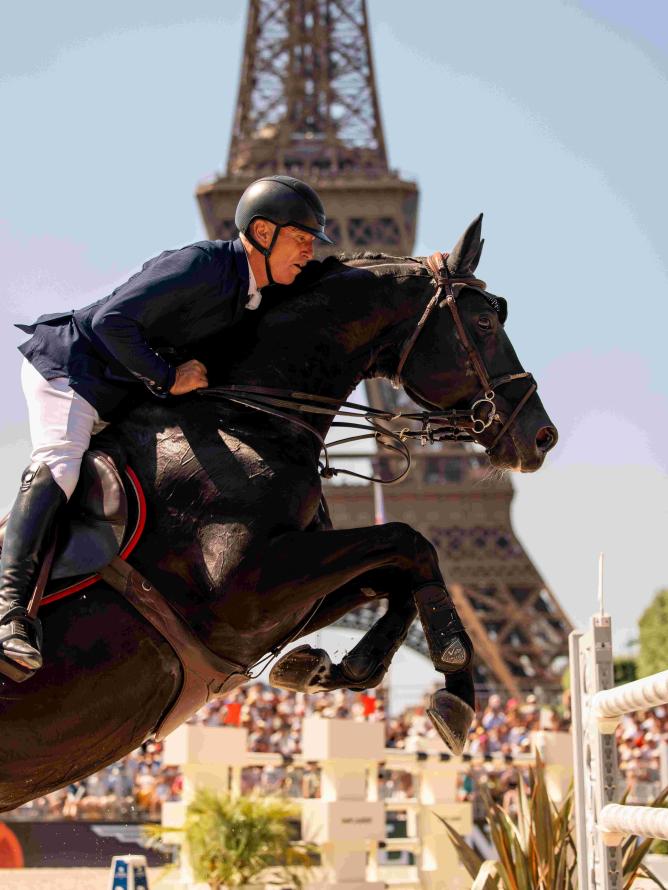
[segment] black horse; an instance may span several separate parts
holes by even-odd
[[[374,594],[388,600],[388,610],[340,665],[332,665],[324,651],[301,647],[275,668],[272,677],[293,689],[364,688],[378,683],[418,613],[426,630],[436,669],[444,672],[446,687],[432,702],[432,720],[453,749],[463,744],[474,704],[467,634],[455,634],[454,657],[449,661],[438,647],[439,626],[430,617],[437,605],[442,615],[448,599],[433,545],[403,522],[350,530],[331,530],[322,512],[318,440],[303,426],[229,402],[193,395],[163,402],[148,401],[134,407],[112,430],[144,487],[148,502],[148,526],[131,559],[212,651],[249,667],[281,643],[329,625]],[[456,314],[440,302],[413,334],[435,292],[434,277],[423,260],[380,256],[343,263],[333,258],[309,266],[286,294],[268,293],[257,313],[248,313],[245,328],[199,355],[208,366],[210,382],[290,389],[343,401],[363,378],[394,378],[401,364],[401,382],[412,399],[430,409],[466,408],[482,398],[479,361],[491,379],[503,382],[493,401],[480,403],[484,429],[475,435],[497,467],[529,472],[539,469],[557,436],[515,353],[503,326],[505,304],[483,291],[473,275],[482,247],[479,218],[471,225],[447,260],[447,272],[457,283]],[[42,607],[45,633],[44,668],[23,684],[0,681],[0,810],[6,810],[85,776],[133,750],[150,735],[181,687],[181,666],[171,647],[119,594],[103,581],[69,599]],[[325,437],[332,416],[291,412]],[[450,613],[448,628],[458,625]]]

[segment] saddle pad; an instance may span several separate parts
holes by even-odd
[[[118,557],[122,560],[126,560],[135,548],[140,539],[145,526],[146,518],[146,500],[138,478],[130,467],[126,465],[122,477],[123,489],[127,499],[127,522],[122,542],[117,549]],[[42,600],[41,607],[74,594],[96,583],[101,577],[99,572],[82,573],[76,577],[64,578],[51,577]],[[109,562],[116,553],[109,555]]]
[[[144,529],[146,518],[146,502],[138,477],[128,465],[120,474],[114,459],[100,448],[88,450],[84,455],[79,482],[62,518],[59,530],[59,540],[52,570],[42,601],[42,605],[61,599],[95,583],[100,577],[99,571],[116,556],[124,561],[135,548]],[[8,518],[8,514],[0,520],[0,554]]]

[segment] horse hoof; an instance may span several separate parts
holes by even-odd
[[[462,752],[468,736],[468,732],[475,716],[475,711],[460,698],[442,689],[432,695],[427,713],[440,736],[453,753],[459,756]]]
[[[303,645],[293,649],[276,662],[269,675],[269,683],[273,686],[293,691],[308,693],[322,691],[327,691],[338,686],[332,685],[333,677],[333,665],[327,652],[321,649],[313,649],[308,645]]]

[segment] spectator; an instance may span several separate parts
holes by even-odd
[[[207,705],[194,716],[191,722],[212,727],[241,726],[248,730],[248,744],[250,751],[279,753],[287,761],[267,768],[253,767],[242,770],[242,792],[258,788],[297,797],[313,797],[319,794],[320,774],[318,765],[291,766],[288,761],[300,753],[302,719],[313,714],[359,721],[385,720],[383,690],[376,690],[374,695],[343,690],[309,695],[274,689],[257,681]],[[184,780],[176,767],[163,764],[161,743],[149,742],[90,778],[29,803],[2,818],[27,819],[86,819],[159,820],[163,802],[180,800]],[[541,707],[533,693],[523,701],[511,697],[504,704],[500,696],[493,693],[471,728],[466,752],[476,759],[494,756],[496,761],[473,762],[465,766],[458,785],[457,798],[473,802],[475,813],[484,817],[485,805],[481,790],[485,787],[496,801],[510,810],[516,807],[519,782],[527,777],[511,763],[499,770],[498,757],[512,758],[530,753],[530,734],[539,728],[568,730],[566,697],[561,709]],[[668,707],[624,715],[618,730],[620,769],[631,790],[630,802],[648,802],[658,791],[660,743],[668,737]],[[413,752],[421,751],[432,740],[436,750],[441,743],[428,719],[424,701],[385,721],[387,747]],[[383,772],[382,797],[412,797],[415,792],[410,774],[388,769]]]

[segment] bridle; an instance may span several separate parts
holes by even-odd
[[[453,285],[459,284],[458,293],[467,285],[481,292],[490,301],[490,297],[486,292],[486,283],[472,276],[452,277],[447,266],[448,253],[436,252],[427,258],[427,264],[435,280],[437,287],[410,337],[403,346],[394,379],[400,382],[403,369],[423,328],[435,308],[446,306],[450,309],[460,341],[481,384],[481,391],[469,409],[448,412],[448,417],[455,421],[458,428],[477,436],[481,434],[495,422],[501,423],[501,418],[497,411],[495,401],[497,387],[519,379],[526,379],[530,381],[528,389],[486,449],[488,454],[515,421],[527,401],[537,390],[537,385],[531,372],[511,373],[490,378],[482,357],[466,331],[457,306],[457,297]],[[487,414],[485,418],[476,417],[476,410],[480,406],[487,406]],[[445,299],[440,298],[445,291]]]
[[[223,399],[285,420],[310,432],[320,444],[324,459],[320,464],[320,474],[324,479],[343,474],[383,484],[391,484],[401,481],[409,472],[411,465],[411,453],[406,442],[411,439],[419,439],[422,445],[444,441],[473,441],[494,423],[500,423],[501,427],[485,450],[489,454],[504,434],[514,423],[523,407],[538,388],[531,373],[525,372],[507,374],[492,378],[488,373],[482,357],[467,333],[457,306],[457,296],[465,286],[479,290],[491,303],[494,299],[485,292],[486,283],[472,276],[452,277],[447,266],[447,254],[436,252],[426,260],[436,284],[436,289],[410,336],[403,346],[393,380],[397,382],[421,332],[435,308],[446,306],[450,309],[458,335],[481,385],[481,391],[468,409],[440,409],[434,405],[434,410],[417,412],[392,412],[356,403],[285,389],[247,385],[232,385],[196,390],[198,396]],[[402,471],[391,479],[364,475],[347,469],[332,467],[329,462],[328,448],[373,437],[382,446],[401,455],[407,463]],[[293,412],[348,416],[364,420],[365,424],[334,421],[331,426],[360,429],[363,433],[326,443],[320,432],[305,420],[283,410]],[[506,421],[502,421],[495,404],[496,390],[499,386],[524,378],[531,382],[529,387]],[[385,426],[381,421],[393,422],[400,419],[421,423],[421,429],[416,430],[406,427],[398,431]],[[484,417],[475,416],[481,408],[487,413]],[[431,403],[416,393],[424,402]]]

